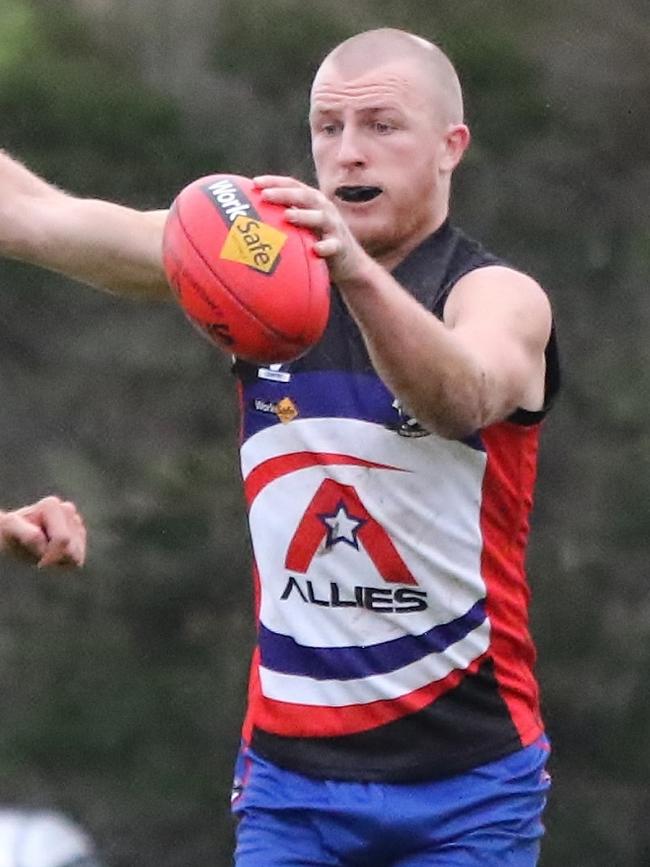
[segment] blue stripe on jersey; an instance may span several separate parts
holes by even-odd
[[[342,371],[315,371],[292,374],[290,382],[272,382],[260,379],[247,382],[243,389],[244,440],[263,429],[279,422],[277,415],[269,408],[264,409],[256,408],[255,401],[260,401],[261,405],[275,403],[287,397],[296,405],[299,418],[349,418],[378,423],[383,425],[397,423],[398,413],[392,406],[393,397],[380,379],[374,374],[351,373]]]
[[[265,668],[287,674],[304,676],[319,680],[349,680],[387,673],[403,667],[433,653],[439,653],[462,639],[486,619],[485,598],[477,602],[464,614],[455,620],[434,627],[421,635],[409,635],[364,647],[353,646],[337,647],[312,647],[301,645],[291,637],[274,632],[260,623],[258,636],[262,664]]]
[[[374,374],[327,370],[292,373],[289,382],[278,382],[262,379],[247,380],[243,385],[243,442],[258,432],[281,422],[272,406],[288,397],[296,407],[299,419],[318,418],[346,418],[370,422],[397,429],[404,419],[393,405],[393,396],[378,376]],[[485,451],[479,433],[461,440],[474,450]]]

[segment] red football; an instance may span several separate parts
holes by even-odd
[[[284,207],[263,201],[250,179],[235,175],[216,174],[198,179],[183,189],[173,202],[164,228],[163,259],[168,281],[177,294],[181,306],[192,322],[215,343],[229,353],[254,362],[268,363],[289,361],[300,356],[320,339],[329,316],[330,284],[326,263],[313,252],[314,235],[308,230],[289,224],[284,218]]]

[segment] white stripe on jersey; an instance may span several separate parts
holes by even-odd
[[[481,489],[486,461],[485,453],[433,435],[416,439],[403,438],[377,424],[349,419],[298,419],[286,425],[276,425],[254,435],[242,447],[242,465],[245,477],[266,460],[302,451],[343,454],[401,469],[375,469],[362,466],[314,466],[290,473],[264,487],[251,506],[249,516],[253,547],[261,584],[260,620],[271,630],[291,637],[304,646],[337,647],[378,644],[408,634],[417,635],[462,616],[487,593],[480,569],[482,542],[480,524]],[[283,565],[291,539],[308,505],[324,478],[354,487],[369,513],[384,527],[418,584],[417,589],[427,593],[427,610],[418,613],[396,614],[348,608],[325,608],[304,603],[297,591],[281,601],[291,573]],[[329,550],[321,546],[306,573],[295,573],[302,586],[308,578],[320,596],[327,595],[331,581],[339,584],[343,597],[354,598],[354,585],[390,587],[382,578],[360,542],[358,550],[342,543]]]
[[[455,670],[464,670],[489,647],[490,627],[487,618],[476,629],[441,653],[435,653],[390,673],[351,680],[316,680],[305,677],[279,673],[260,666],[259,670],[263,694],[268,698],[288,703],[327,707],[342,707],[398,698],[431,683],[441,680]]]

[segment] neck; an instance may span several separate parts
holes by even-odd
[[[440,228],[448,217],[448,209],[446,205],[429,223],[418,232],[414,233],[397,246],[383,249],[366,249],[367,253],[388,271],[392,271],[421,243]]]

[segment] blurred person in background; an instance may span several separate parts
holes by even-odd
[[[69,818],[55,811],[23,808],[0,808],[0,867],[104,867],[98,857],[94,844],[87,833]]]
[[[540,428],[560,383],[551,307],[539,283],[484,249],[449,222],[451,178],[470,142],[458,76],[439,47],[404,31],[381,29],[356,35],[331,51],[312,83],[310,125],[318,188],[278,175],[255,179],[265,199],[286,207],[286,220],[315,230],[315,251],[327,261],[334,288],[329,326],[321,342],[298,361],[272,369],[236,361],[244,409],[241,456],[257,575],[258,643],[252,667],[248,709],[233,795],[237,824],[237,867],[303,867],[307,864],[388,867],[530,867],[537,863],[549,777],[545,769],[549,749],[541,718],[528,616],[529,593],[524,565]],[[0,155],[0,252],[127,296],[171,297],[160,258],[165,212],[142,212],[110,202],[77,198],[52,187],[8,155]],[[297,411],[286,425],[264,408],[288,398]]]
[[[40,567],[52,566],[79,567],[84,564],[86,552],[86,530],[84,522],[75,505],[69,501],[64,501],[55,496],[48,496],[32,504],[10,511],[0,511],[0,552],[10,553],[20,559],[35,563]]]

